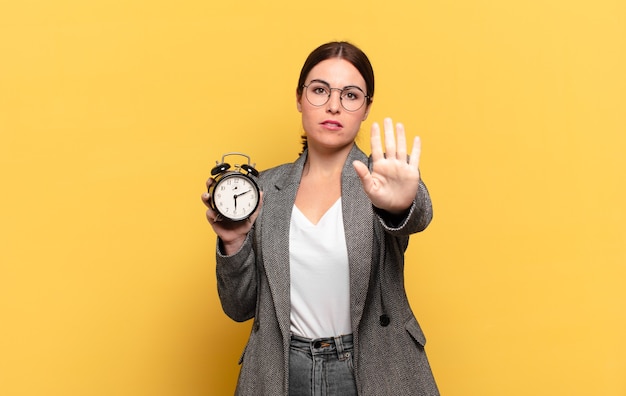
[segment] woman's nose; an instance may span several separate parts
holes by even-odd
[[[327,104],[328,106],[328,111],[332,113],[336,113],[340,111],[341,106],[341,91],[337,90],[338,91],[331,90],[331,92],[330,97]]]

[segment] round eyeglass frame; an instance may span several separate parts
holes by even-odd
[[[349,112],[355,112],[362,108],[365,103],[369,100],[370,96],[365,94],[365,93],[360,87],[354,86],[347,87],[343,88],[334,88],[327,86],[328,90],[330,91],[325,101],[320,104],[316,104],[312,103],[308,96],[308,87],[315,81],[313,81],[307,85],[308,84],[303,84],[302,87],[304,90],[304,95],[307,100],[312,106],[319,107],[326,105],[330,99],[333,90],[338,90],[340,93],[340,97],[339,95],[341,105],[343,109]],[[350,109],[346,108],[343,102],[343,91],[348,88],[352,88],[357,89],[363,93],[364,97],[363,101],[359,107],[355,109]]]

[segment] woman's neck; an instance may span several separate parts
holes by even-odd
[[[309,146],[307,158],[304,168],[304,175],[315,175],[325,177],[333,177],[340,176],[348,156],[352,147],[350,146],[341,150],[333,151],[321,151]]]

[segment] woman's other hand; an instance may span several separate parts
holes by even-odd
[[[411,205],[416,196],[420,178],[419,167],[419,162],[421,151],[421,142],[419,137],[414,138],[411,154],[407,157],[407,147],[404,126],[400,123],[396,124],[397,141],[395,136],[393,123],[390,118],[384,118],[384,125],[385,153],[383,148],[379,124],[373,123],[371,130],[372,168],[371,174],[366,165],[358,161],[354,161],[353,165],[362,182],[364,190],[374,206],[393,214],[400,214],[406,211]]]

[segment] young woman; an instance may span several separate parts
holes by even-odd
[[[368,158],[355,144],[355,138],[372,105],[374,90],[374,74],[367,56],[354,45],[344,42],[330,42],[315,49],[304,63],[296,91],[296,106],[302,115],[304,150],[294,163],[286,164],[262,172],[258,179],[262,191],[262,204],[248,221],[228,222],[209,207],[205,215],[218,237],[216,258],[219,296],[225,313],[236,321],[254,320],[249,340],[240,361],[242,365],[236,391],[237,395],[390,395],[439,395],[424,349],[425,338],[409,305],[404,288],[404,254],[411,234],[424,230],[432,219],[431,200],[419,173],[420,141],[415,137],[409,156],[403,125],[393,125],[390,119],[384,119],[384,138],[376,122],[371,129],[372,156]],[[208,207],[209,196],[206,192],[201,198]]]

